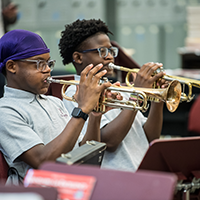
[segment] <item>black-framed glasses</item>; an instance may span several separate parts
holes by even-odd
[[[103,58],[107,57],[109,52],[113,57],[117,57],[118,53],[118,48],[116,47],[109,47],[111,48],[103,47],[99,47],[101,48],[91,49],[80,51],[78,52],[83,53],[85,53],[93,51],[97,51],[99,52],[99,56]]]
[[[54,69],[55,63],[57,61],[53,60],[46,61],[44,60],[35,60],[25,59],[21,59],[17,61],[32,62],[33,62],[37,64],[37,70],[42,72],[43,71],[45,70],[47,66],[49,67],[51,71]]]

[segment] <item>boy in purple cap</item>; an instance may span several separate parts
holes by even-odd
[[[0,40],[0,70],[7,79],[7,84],[5,87],[4,97],[0,99],[0,119],[1,123],[0,130],[1,135],[0,148],[9,166],[14,168],[18,171],[19,175],[23,178],[29,168],[38,168],[40,164],[46,161],[55,161],[62,153],[66,153],[73,149],[86,119],[71,117],[60,99],[50,96],[43,95],[47,92],[49,85],[47,78],[51,76],[50,73],[54,67],[55,61],[50,59],[50,51],[40,36],[34,33],[24,30],[14,30],[5,34]],[[87,116],[95,107],[101,93],[104,89],[110,86],[110,83],[98,84],[99,80],[106,72],[106,70],[97,73],[102,67],[102,63],[91,69],[94,65],[88,65],[82,73],[79,85],[79,89],[75,97],[81,112]],[[83,141],[93,139],[96,133],[94,128],[97,128],[97,134],[99,128],[98,123],[92,123],[99,120],[99,115],[96,120],[95,115],[88,127],[88,131]]]

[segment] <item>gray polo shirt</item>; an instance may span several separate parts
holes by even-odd
[[[4,97],[0,99],[0,135],[1,133],[0,142],[0,150],[3,153],[6,160],[10,167],[15,167],[23,178],[25,174],[30,167],[25,163],[17,159],[22,153],[28,150],[38,144],[47,144],[60,134],[63,130],[67,124],[70,118],[68,112],[60,99],[52,96],[38,95],[28,92],[21,90],[16,89],[5,86],[5,90]]]

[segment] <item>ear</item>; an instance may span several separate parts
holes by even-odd
[[[82,64],[83,60],[82,62],[82,54],[76,51],[72,54],[73,62],[74,62],[78,64]]]
[[[16,72],[16,62],[12,60],[8,60],[6,63],[6,70],[10,72],[11,73],[15,74]]]

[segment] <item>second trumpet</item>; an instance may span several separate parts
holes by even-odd
[[[181,102],[183,101],[190,102],[194,97],[194,95],[192,95],[192,87],[195,87],[200,88],[200,81],[198,80],[183,77],[168,75],[164,75],[163,78],[164,79],[167,81],[172,81],[176,80],[180,82],[182,85],[182,87]],[[112,63],[108,63],[110,64],[108,65],[110,68],[118,70],[127,72],[127,74],[125,80],[126,84],[129,86],[134,86],[134,84],[131,84],[130,81],[131,73],[138,73],[139,69],[138,68],[134,68],[132,69],[116,65]],[[157,70],[156,69],[155,74],[161,72],[159,71],[163,71],[163,68],[161,68]],[[189,86],[188,87],[188,94],[185,93],[185,85]]]

